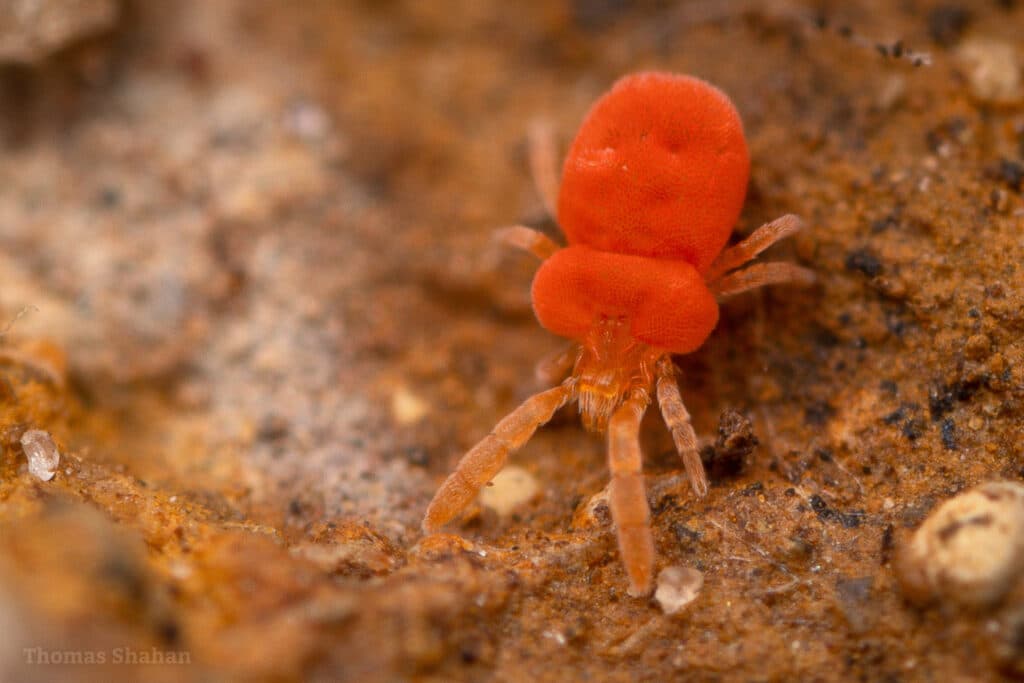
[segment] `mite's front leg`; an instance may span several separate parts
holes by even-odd
[[[629,595],[636,597],[645,596],[650,592],[654,561],[654,547],[642,470],[642,456],[639,441],[640,423],[649,401],[646,392],[641,390],[633,393],[613,414],[608,427],[608,456],[611,475],[609,502],[612,518],[616,526],[620,555],[630,582]]]
[[[682,460],[693,490],[698,497],[704,497],[708,491],[708,480],[697,447],[697,438],[691,423],[689,414],[682,400],[675,377],[675,367],[670,357],[666,355],[659,360],[657,366],[657,395],[663,418],[673,437],[677,450]]]
[[[552,386],[563,381],[572,369],[580,354],[579,345],[574,342],[563,346],[540,360],[535,368],[535,377],[545,385]]]
[[[503,467],[509,455],[524,445],[541,425],[549,421],[555,412],[567,402],[573,393],[571,385],[568,381],[559,386],[532,396],[498,423],[491,432],[461,458],[455,469],[443,483],[428,506],[422,526],[425,533],[433,533],[460,513],[473,499],[482,487],[490,481]]]

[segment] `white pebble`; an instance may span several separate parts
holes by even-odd
[[[314,102],[304,101],[297,101],[290,106],[286,114],[284,122],[286,129],[301,139],[308,142],[317,142],[323,139],[328,134],[331,124],[330,120],[325,111]]]
[[[397,423],[403,426],[414,424],[430,413],[430,405],[406,387],[400,385],[391,396],[391,411]]]
[[[654,597],[665,614],[676,614],[696,599],[703,586],[704,578],[701,572],[692,568],[677,566],[669,566],[661,571],[657,580],[657,586]]]
[[[481,492],[480,497],[481,504],[495,511],[501,516],[507,515],[535,496],[539,488],[535,477],[529,471],[514,465],[510,465],[501,470],[493,479],[490,486],[485,487]]]
[[[964,42],[958,50],[957,56],[966,69],[972,95],[982,102],[999,105],[1011,105],[1020,102],[1024,94],[1024,90],[1019,57],[1013,44],[986,38],[978,38]]]
[[[905,594],[912,600],[923,603],[936,599],[946,600],[970,607],[983,607],[995,604],[1010,590],[1024,569],[1024,486],[1010,482],[992,482],[974,488],[947,501],[933,511],[900,552],[897,564],[897,573]]]
[[[28,430],[22,436],[20,442],[28,461],[29,472],[42,481],[50,481],[54,476],[60,460],[60,454],[49,433],[42,430]]]

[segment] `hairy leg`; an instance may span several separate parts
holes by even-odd
[[[571,370],[580,353],[578,344],[573,342],[542,358],[538,363],[535,369],[535,374],[538,380],[549,386],[554,385],[564,380]]]
[[[507,244],[529,252],[541,260],[545,260],[558,250],[559,246],[545,234],[528,227],[520,225],[515,225],[495,230],[495,238]]]
[[[775,243],[796,233],[803,227],[803,221],[797,216],[793,214],[787,214],[758,228],[746,239],[734,246],[723,250],[712,265],[705,278],[709,282],[715,281],[727,272],[743,265],[754,258],[763,251]]]
[[[32,349],[26,350],[11,348],[0,348],[0,365],[7,364],[19,365],[30,369],[44,377],[57,387],[65,387],[66,363],[62,353],[47,343],[36,343]]]
[[[642,469],[642,456],[639,441],[639,431],[641,420],[649,401],[646,392],[640,391],[632,394],[613,414],[608,427],[608,454],[611,477],[609,504],[613,520],[616,526],[620,555],[630,582],[629,594],[635,597],[645,596],[650,592],[654,562],[654,548]]]
[[[697,447],[697,438],[691,423],[689,414],[682,400],[677,384],[674,364],[669,356],[664,356],[657,364],[657,397],[664,420],[671,433],[678,452],[682,460],[693,491],[699,497],[706,497],[708,490],[708,480]]]
[[[557,200],[559,185],[557,158],[557,151],[552,128],[549,122],[545,120],[534,120],[528,128],[528,150],[530,170],[535,185],[547,212],[552,218],[556,218]]]
[[[710,290],[719,300],[756,288],[768,285],[790,283],[804,285],[811,285],[815,280],[815,275],[813,271],[787,262],[769,262],[754,264],[745,269],[728,274],[709,284]]]
[[[441,485],[427,509],[422,525],[424,532],[433,533],[460,513],[473,499],[482,487],[502,469],[508,456],[524,445],[531,437],[539,426],[549,421],[555,412],[567,402],[573,393],[569,382],[532,396],[498,423],[491,432],[461,458],[455,469]]]

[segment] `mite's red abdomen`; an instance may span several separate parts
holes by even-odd
[[[557,210],[558,220],[571,245],[586,245],[601,251],[687,261],[703,274],[725,244],[740,213],[749,176],[749,156],[739,115],[725,94],[702,80],[683,75],[649,72],[624,77],[592,107],[570,149],[563,170]]]
[[[561,336],[581,340],[603,318],[628,320],[633,338],[654,347],[679,354],[689,353],[700,347],[714,328],[718,319],[718,305],[699,272],[688,262],[604,252],[585,246],[570,246],[557,252],[545,261],[537,272],[532,287],[533,306],[540,323],[548,330]]]

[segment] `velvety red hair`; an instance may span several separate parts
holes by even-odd
[[[686,261],[602,252],[586,246],[571,246],[557,252],[543,263],[535,276],[531,292],[535,312],[541,324],[550,331],[561,336],[582,340],[600,319],[623,319],[628,321],[631,336],[638,341],[663,350],[681,354],[690,353],[700,347],[718,322],[718,305],[698,271]]]
[[[593,105],[569,151],[564,165],[557,210],[559,223],[570,244],[586,245],[601,251],[671,259],[685,260],[703,274],[726,243],[743,205],[749,174],[749,155],[739,115],[725,93],[695,77],[658,72],[645,72],[624,77]]]

